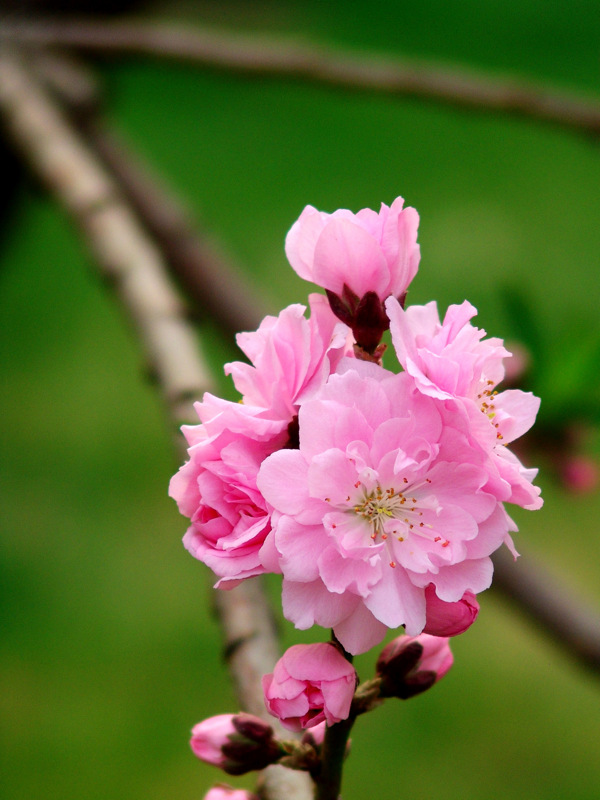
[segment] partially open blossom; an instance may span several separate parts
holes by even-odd
[[[505,447],[533,426],[540,402],[533,394],[517,390],[497,391],[495,387],[504,377],[503,358],[511,356],[499,338],[485,338],[485,331],[474,327],[469,321],[478,312],[469,302],[450,306],[441,323],[435,301],[424,305],[414,305],[404,310],[393,297],[386,302],[392,339],[400,364],[413,377],[418,388],[425,395],[443,400],[460,401],[462,412],[468,416],[472,436],[489,454],[491,461],[490,490],[494,491],[499,500],[514,503],[530,510],[541,508],[540,490],[531,484],[538,470],[524,468],[518,458]]]
[[[438,597],[433,584],[425,588],[426,612],[427,621],[423,633],[441,637],[450,637],[458,635],[467,630],[474,622],[479,612],[479,605],[473,592],[467,591],[459,601],[453,602],[445,602]]]
[[[382,678],[380,693],[383,697],[396,697],[407,699],[428,689],[448,672],[454,662],[448,638],[422,634],[416,637],[404,636],[396,638],[383,649],[378,659],[376,667],[377,674]]]
[[[356,683],[356,671],[331,642],[306,645],[296,645],[289,648],[275,666],[273,673],[263,676],[263,688],[266,706],[270,713],[279,718],[284,727],[297,731],[316,726],[325,721],[329,726],[348,717]]]
[[[286,254],[291,265],[301,277],[323,287],[326,291],[333,311],[340,319],[351,327],[359,346],[372,354],[389,324],[382,303],[389,295],[402,300],[417,271],[420,258],[420,250],[417,240],[419,217],[414,208],[403,208],[403,199],[399,197],[389,206],[382,204],[379,213],[365,208],[355,214],[344,208],[330,214],[322,212],[308,205],[289,231],[286,240]]]
[[[288,439],[286,421],[265,419],[260,408],[221,400],[207,393],[202,403],[197,403],[195,407],[202,425],[182,427],[189,444],[189,460],[171,480],[169,494],[177,501],[180,512],[192,521],[182,541],[190,553],[210,567],[221,580],[219,586],[230,588],[242,579],[266,572],[259,554],[271,529],[269,514],[263,497],[256,485],[256,478],[261,464],[268,455],[285,445]]]
[[[345,649],[354,654],[367,650],[383,639],[387,629],[404,625],[411,636],[422,632],[426,624],[426,586],[433,584],[439,599],[451,603],[460,601],[466,592],[478,593],[490,585],[492,574],[490,555],[505,539],[512,523],[496,497],[487,490],[489,459],[484,451],[472,443],[465,419],[447,410],[444,403],[415,391],[413,379],[406,373],[395,375],[366,361],[348,360],[314,399],[304,404],[300,411],[300,450],[279,450],[264,461],[256,483],[273,509],[274,542],[283,576],[283,608],[285,616],[302,630],[316,624],[332,628]]]
[[[205,795],[204,800],[258,800],[258,796],[246,790],[233,788],[224,784],[218,784],[209,790],[209,792]]]
[[[252,770],[259,770],[277,761],[283,754],[283,750],[275,738],[271,727],[259,718],[249,714],[241,713],[235,715],[229,714],[220,715],[206,719],[194,726],[190,743],[193,752],[200,759],[223,770],[230,775],[240,775]]]
[[[397,197],[390,207],[382,203],[379,213],[369,209],[363,209],[356,214],[344,208],[329,214],[307,205],[286,236],[285,248],[288,260],[299,276],[341,296],[345,283],[359,298],[371,290],[383,299],[391,295],[401,297],[417,272],[420,256],[417,234],[419,217],[415,209],[409,207],[403,208],[403,198]]]

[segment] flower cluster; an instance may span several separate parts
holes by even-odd
[[[541,507],[539,491],[532,483],[536,470],[526,468],[507,446],[532,426],[540,401],[529,392],[497,389],[504,376],[503,360],[511,355],[500,341],[471,324],[476,311],[467,301],[450,307],[441,321],[435,303],[404,307],[407,289],[417,270],[420,254],[417,239],[418,215],[399,198],[388,208],[326,214],[307,206],[288,234],[285,253],[298,275],[323,287],[328,295],[310,295],[310,318],[302,305],[290,305],[277,317],[267,317],[256,332],[239,334],[238,343],[251,363],[236,362],[225,366],[243,400],[236,404],[207,394],[196,407],[201,424],[183,428],[189,444],[189,460],[171,481],[170,492],[191,524],[183,540],[188,550],[212,569],[222,590],[263,572],[281,573],[283,614],[301,630],[316,625],[331,628],[347,652],[358,654],[380,643],[389,628],[404,627],[408,636],[427,634],[448,637],[466,630],[478,614],[476,594],[489,587],[492,577],[491,553],[505,543],[516,556],[510,533],[517,529],[503,506],[509,502],[531,510]],[[269,703],[289,702],[295,727],[314,714],[315,705],[294,705],[289,686],[276,675],[268,685]],[[382,334],[388,327],[402,372],[390,372],[381,364]],[[302,682],[306,678],[290,673],[290,679]]]

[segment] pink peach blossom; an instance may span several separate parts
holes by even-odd
[[[382,203],[379,213],[369,209],[363,209],[356,214],[346,209],[337,210],[331,214],[320,212],[312,206],[307,206],[287,234],[285,246],[287,258],[299,276],[341,296],[345,285],[360,298],[370,291],[376,293],[382,300],[391,295],[401,297],[417,272],[421,252],[417,240],[419,217],[414,208],[403,208],[403,199],[399,196],[390,207]]]
[[[333,628],[338,639],[350,653],[362,652],[380,642],[388,628],[404,625],[411,636],[420,633],[426,625],[425,587],[433,583],[438,599],[450,603],[459,602],[467,591],[477,593],[491,585],[492,566],[489,555],[502,544],[512,523],[495,496],[484,489],[489,479],[487,454],[470,439],[466,420],[446,409],[445,403],[417,392],[412,377],[406,373],[395,375],[363,361],[345,361],[316,397],[300,408],[300,449],[275,452],[263,463],[256,483],[273,509],[274,542],[283,576],[283,607],[285,616],[302,630],[316,624]]]
[[[472,326],[470,320],[478,312],[467,300],[462,305],[450,305],[441,324],[435,302],[411,306],[404,310],[393,297],[386,302],[392,339],[400,364],[413,377],[418,388],[423,394],[443,400],[459,400],[469,420],[473,438],[490,454],[498,499],[516,504],[528,509],[541,508],[540,490],[531,484],[538,470],[528,469],[505,447],[533,426],[540,402],[538,397],[519,390],[507,390],[499,393],[495,387],[505,377],[503,359],[511,355],[504,347],[501,338],[485,338],[485,331]]]
[[[342,356],[353,354],[349,329],[332,314],[325,296],[314,294],[309,297],[311,313],[310,319],[304,318],[305,306],[298,304],[287,307],[276,317],[266,316],[256,332],[238,334],[237,343],[253,364],[234,362],[225,365],[225,372],[232,375],[236,387],[242,396],[245,404],[265,408],[269,417],[290,421],[297,413],[300,404],[311,397],[326,381]]]
[[[289,648],[275,665],[274,672],[263,677],[263,690],[268,711],[279,719],[284,727],[296,731],[317,726],[325,720],[328,726],[348,717],[356,683],[356,671],[331,642],[305,645],[296,645]]]
[[[262,461],[274,451],[284,446],[288,438],[286,421],[265,419],[260,408],[229,402],[206,394],[203,401],[195,406],[202,425],[182,427],[189,444],[189,460],[171,479],[169,493],[177,502],[181,513],[192,521],[183,539],[185,546],[192,555],[205,563],[221,579],[217,585],[230,589],[242,579],[266,572],[260,552],[271,530],[270,516],[263,497],[256,485],[256,478]]]

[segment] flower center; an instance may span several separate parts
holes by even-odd
[[[372,528],[371,538],[374,540],[380,535],[383,540],[388,539],[388,521],[392,519],[403,522],[412,531],[418,518],[424,514],[416,508],[417,501],[416,497],[409,497],[391,487],[384,491],[379,484],[372,492],[365,493],[363,502],[353,506],[354,513],[367,522]],[[396,524],[392,532],[400,542],[404,540]]]
[[[428,539],[437,546],[446,547],[450,544],[448,540],[441,536],[429,519],[431,514],[424,518],[429,521],[423,521],[424,513],[429,507],[428,501],[423,497],[420,502],[414,494],[418,494],[417,489],[431,483],[428,477],[423,482],[406,488],[405,492],[392,488],[384,489],[378,484],[375,489],[368,492],[364,490],[362,501],[356,503],[349,509],[368,525],[371,530],[370,536],[374,544],[379,537],[386,543],[386,548],[390,558],[389,565],[395,568],[399,551],[396,551],[397,543],[402,543],[414,535]],[[408,478],[402,478],[405,484],[409,483]]]

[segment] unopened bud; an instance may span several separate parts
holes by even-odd
[[[479,605],[473,592],[467,591],[458,602],[445,602],[438,598],[433,584],[429,584],[425,589],[426,609],[426,625],[424,629],[424,633],[440,637],[449,637],[459,635],[468,629],[477,618],[479,611]]]
[[[378,676],[382,679],[380,690],[380,697],[395,697],[407,699],[428,689],[445,675],[453,664],[453,658],[449,645],[449,638],[421,634],[414,637],[402,636],[395,639],[384,648],[379,657],[376,668]]]
[[[196,756],[207,763],[217,766],[232,775],[240,775],[252,770],[260,770],[278,761],[284,752],[281,746],[274,736],[273,729],[259,718],[245,713],[234,715],[229,714],[212,717],[197,724],[192,730],[191,747]]]

